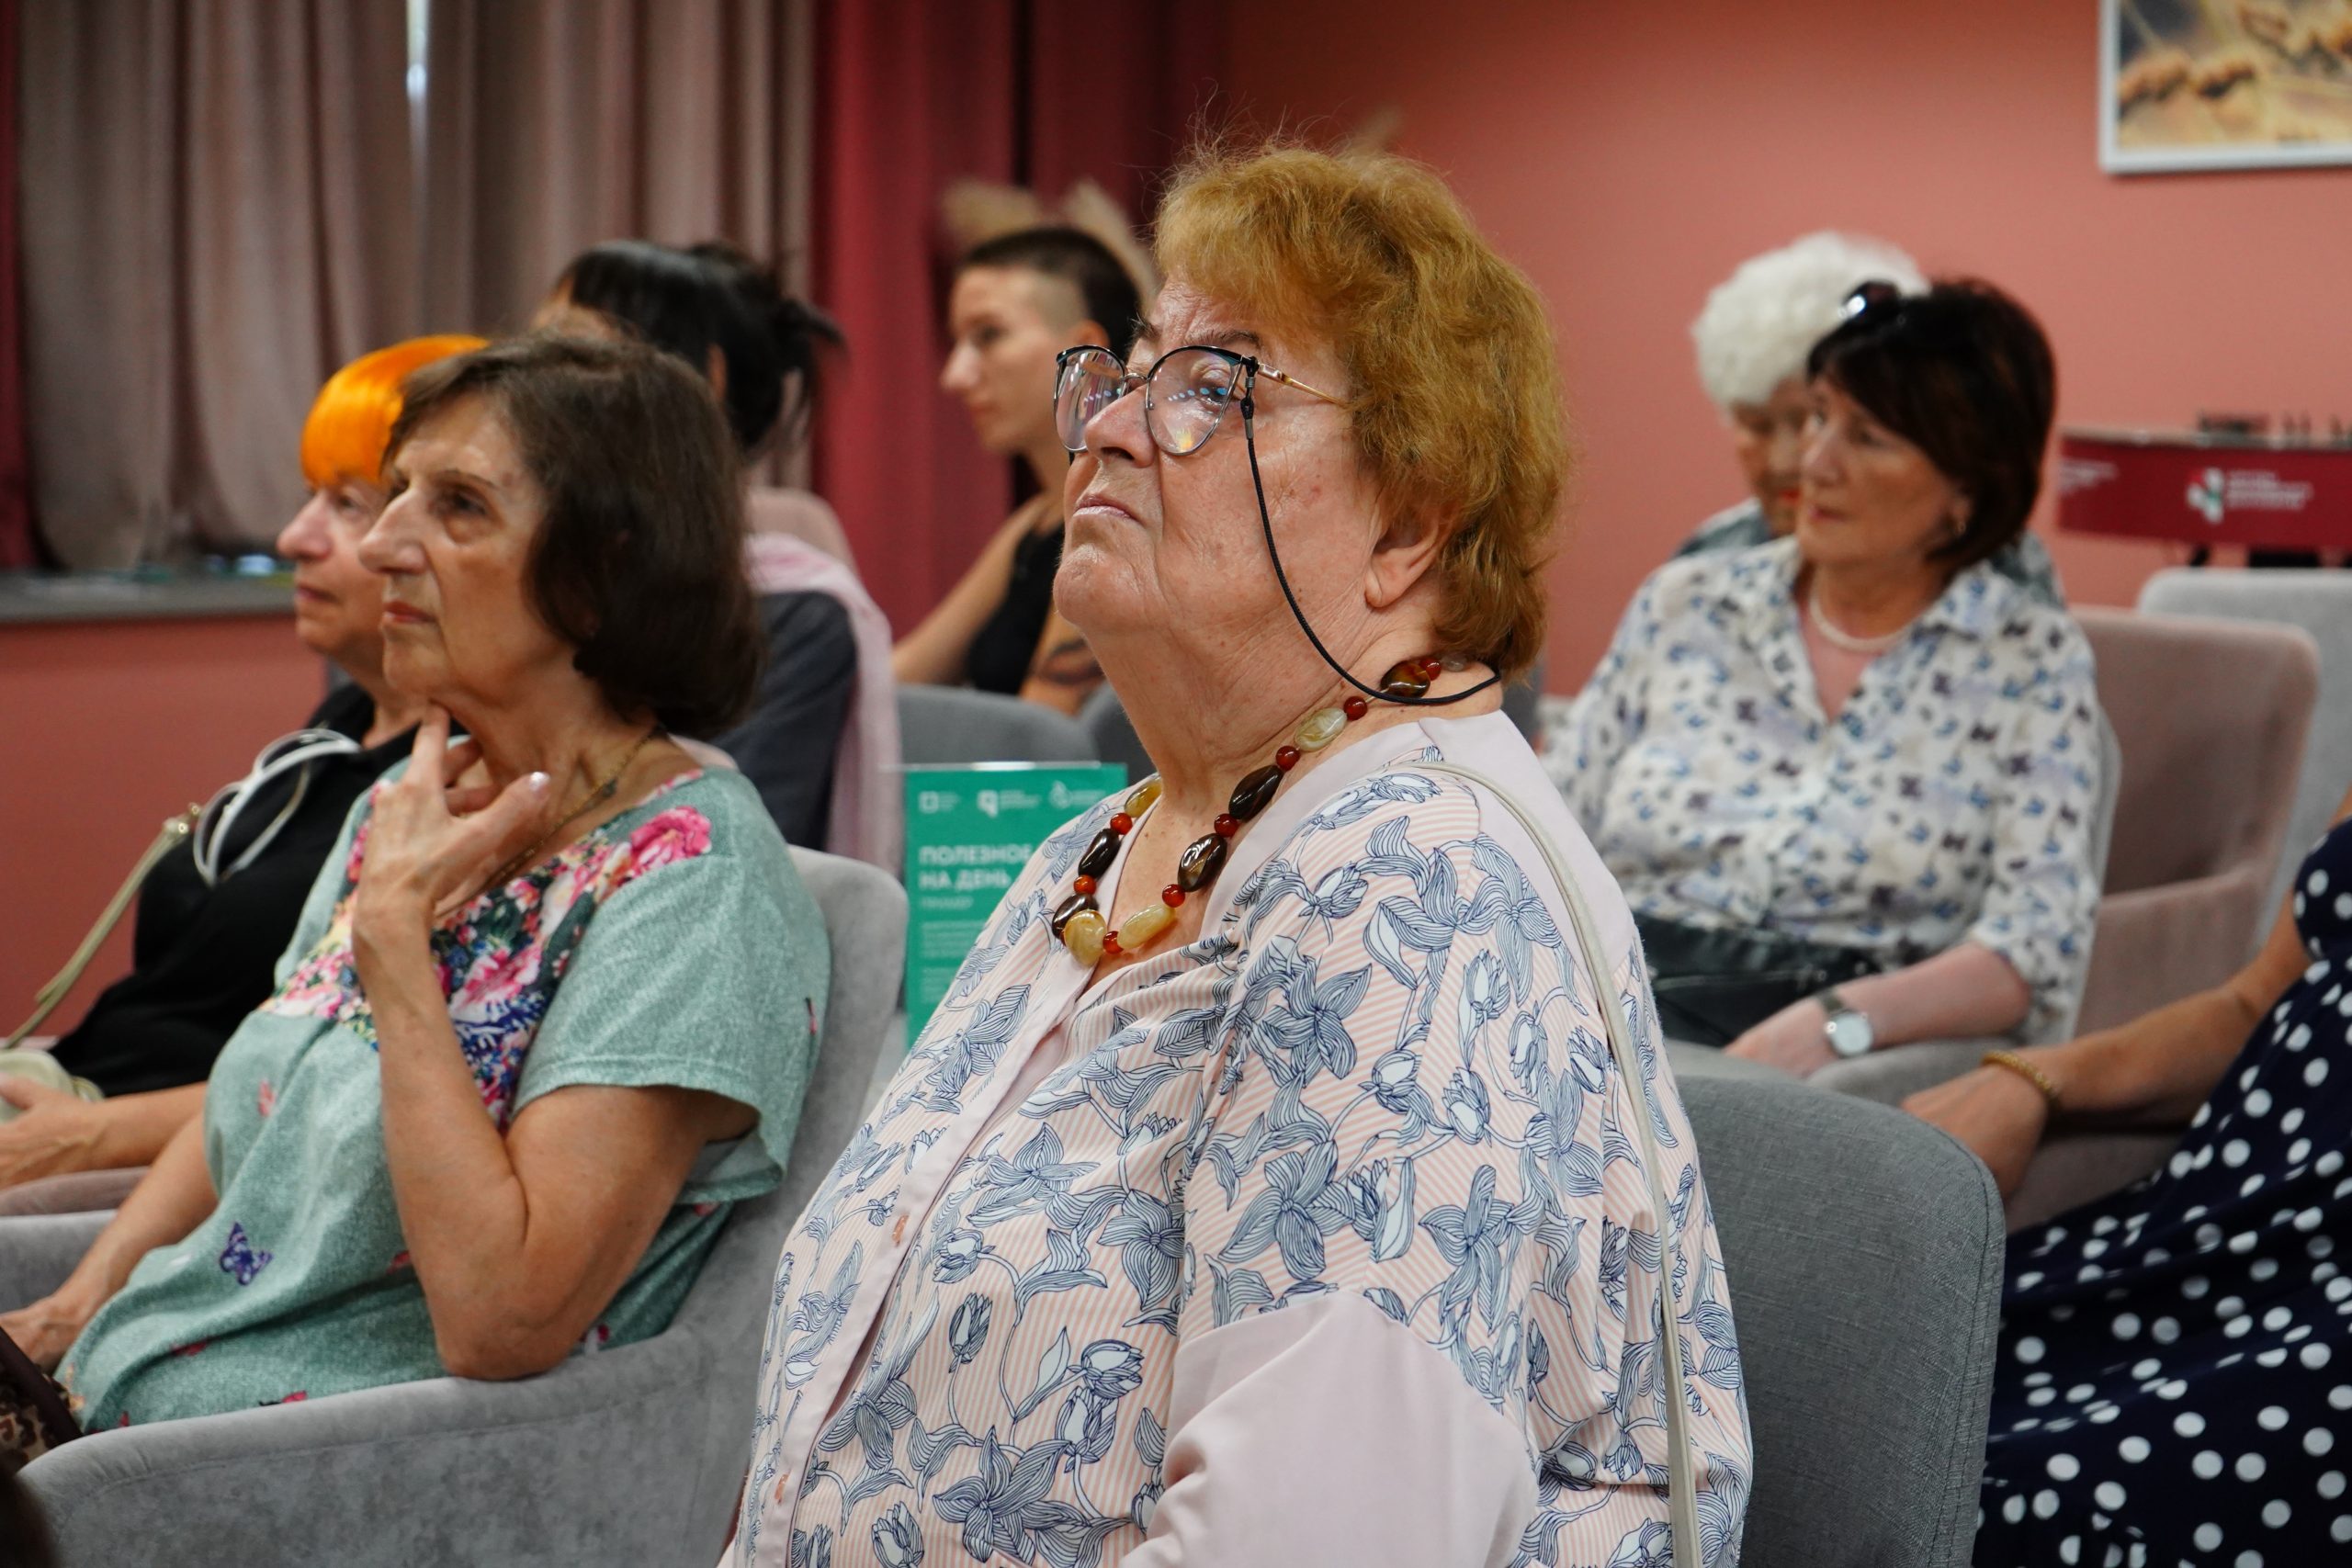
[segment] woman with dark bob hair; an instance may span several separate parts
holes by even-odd
[[[1957,280],[1912,295],[1866,282],[1807,362],[1812,403],[1793,535],[1763,546],[1669,561],[1643,585],[1595,674],[1551,738],[1548,765],[1634,907],[1668,1034],[1807,1074],[1836,1059],[1925,1038],[2062,1032],[2078,997],[2097,901],[2090,838],[2099,780],[2099,726],[2090,649],[2073,620],[1989,564],[2026,529],[2054,412],[2055,373],[2047,341],[2030,313],[1992,286]]]
[[[281,963],[278,990],[231,1038],[209,1079],[202,1119],[182,1129],[61,1288],[0,1323],[40,1362],[57,1364],[83,1430],[226,1411],[437,1376],[513,1379],[546,1371],[575,1349],[641,1339],[667,1325],[735,1201],[774,1187],[788,1156],[830,967],[820,920],[759,798],[738,774],[699,772],[669,734],[721,728],[740,712],[758,675],[758,643],[742,571],[734,452],[714,400],[684,367],[638,344],[526,337],[440,363],[413,377],[385,462],[392,499],[360,544],[361,559],[383,578],[387,680],[430,705],[411,758],[356,805]]]
[[[827,358],[845,349],[844,335],[827,314],[784,290],[775,271],[730,243],[710,240],[682,247],[628,238],[603,242],[576,255],[563,269],[534,318],[534,327],[592,336],[619,329],[684,361],[704,378],[719,399],[746,470],[774,454],[793,452],[804,439],[820,403]],[[845,565],[854,565],[840,520],[822,500],[806,491],[756,487],[750,493],[750,526],[793,536]]]
[[[1155,243],[1169,280],[1128,353],[1089,344],[1062,355],[1053,426],[1070,460],[1057,604],[1095,650],[1159,773],[1069,822],[1021,870],[944,1002],[786,1243],[774,1297],[735,1564],[1292,1564],[1728,1563],[1737,1557],[1750,1466],[1736,1336],[1692,1134],[1658,1043],[1630,913],[1499,701],[1543,644],[1544,581],[1568,456],[1553,340],[1540,300],[1429,171],[1389,155],[1284,148],[1195,159],[1161,203]]]

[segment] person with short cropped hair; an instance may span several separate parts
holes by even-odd
[[[2027,527],[2055,406],[2054,366],[2041,329],[2019,304],[1987,284],[1948,280],[1919,295],[1867,283],[1807,360],[1811,403],[1793,534],[1768,544],[1670,560],[1642,586],[1594,676],[1547,739],[1547,764],[1634,905],[1668,1034],[1805,1074],[1841,1056],[1927,1038],[2050,1032],[2071,1015],[2082,984],[2098,891],[2091,863],[2102,745],[2090,647],[2071,618],[1990,565]]]
[[[1176,176],[1155,231],[1168,281],[1132,346],[1079,345],[1062,355],[1054,429],[1071,457],[1059,592],[1161,771],[1066,825],[1020,871],[946,998],[786,1244],[765,1339],[743,1509],[729,1563],[818,1562],[1408,1565],[1731,1561],[1742,1529],[1751,1461],[1736,1332],[1692,1134],[1658,1043],[1631,915],[1499,702],[1543,642],[1542,572],[1569,461],[1552,335],[1535,290],[1481,238],[1437,176],[1394,156],[1279,149],[1202,154]]]
[[[110,1207],[127,1176],[62,1183],[45,1179],[145,1166],[202,1103],[202,1084],[223,1043],[274,986],[273,969],[353,801],[408,750],[423,706],[384,679],[380,581],[357,560],[357,545],[386,502],[381,461],[412,370],[484,344],[479,337],[421,337],[360,355],[322,387],[300,434],[300,467],[312,494],[277,538],[278,551],[293,562],[293,629],[301,641],[349,679],[324,698],[300,732],[271,744],[268,766],[223,791],[192,838],[165,852],[142,881],[134,925],[133,964],[50,1050],[0,1053],[0,1211],[52,1206]]]
[[[1051,412],[1056,355],[1070,346],[1099,342],[1125,352],[1147,302],[1145,285],[1103,239],[1069,224],[1050,224],[998,235],[975,245],[960,260],[949,300],[951,347],[939,385],[963,400],[983,445],[991,452],[1023,459],[1040,492],[1016,510],[940,604],[896,646],[893,666],[899,682],[958,684],[1033,700],[1074,714],[1102,679],[1100,667],[1074,630],[1054,615],[1054,583],[1066,536],[1061,507],[1068,457],[1054,431]]]
[[[774,1188],[790,1152],[830,972],[822,924],[768,815],[740,773],[698,769],[669,735],[725,726],[757,682],[759,645],[741,560],[736,455],[716,404],[692,371],[640,344],[540,337],[514,340],[427,367],[411,379],[386,459],[391,499],[360,543],[360,559],[382,579],[386,677],[428,707],[410,759],[357,804],[311,895],[273,995],[242,1024],[213,1067],[201,1122],[183,1127],[56,1293],[0,1319],[0,1328],[60,1375],[84,1429],[209,1414],[439,1376],[512,1380],[548,1370],[574,1351],[647,1338],[667,1325],[737,1201]]]

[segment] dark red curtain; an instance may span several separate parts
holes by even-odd
[[[1027,83],[1028,178],[1042,191],[1057,195],[1080,177],[1094,179],[1141,222],[1148,220],[1163,175],[1182,155],[1196,130],[1219,128],[1231,105],[1218,98],[1216,77],[1223,51],[1222,7],[1093,0],[1031,0]]]
[[[1209,101],[1219,45],[1214,7],[1175,7],[1133,0],[968,0],[948,6],[920,0],[823,0],[817,19],[815,174],[811,219],[811,294],[842,322],[850,344],[849,363],[829,386],[814,440],[814,484],[840,513],[868,586],[899,631],[906,631],[946,592],[1014,502],[1012,467],[978,447],[960,406],[938,389],[945,265],[936,220],[939,195],[959,176],[1030,184],[1053,199],[1079,176],[1092,177],[1142,221],[1159,177],[1180,153],[1197,107]]]
[[[0,0],[0,570],[32,566],[36,554],[29,506],[18,265],[17,218],[18,107],[18,0]]]

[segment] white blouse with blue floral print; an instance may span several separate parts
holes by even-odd
[[[1684,1401],[1694,1438],[1699,1542],[1670,1544],[1681,1568],[1736,1565],[1752,1464],[1732,1310],[1693,1139],[1659,1041],[1629,912],[1510,722],[1495,715],[1377,731],[1333,750],[1251,824],[1212,893],[1201,936],[1096,977],[1050,936],[1046,919],[1111,802],[1057,834],[1017,879],[905,1065],[797,1224],[781,1257],[761,1365],[745,1508],[727,1562],[737,1568],[1013,1563],[1070,1568],[1661,1566],[1669,1561],[1664,1397]],[[1544,856],[1483,789],[1415,767],[1437,753],[1498,779],[1555,837],[1591,907],[1614,973],[1586,972]],[[1623,1009],[1639,1042],[1669,1213],[1657,1213],[1600,1009]],[[1658,1355],[1657,1311],[1668,1280],[1688,1381],[1669,1395]],[[1097,891],[1104,907],[1123,906],[1124,850]]]
[[[1544,762],[1637,913],[1704,928],[1770,929],[1820,942],[1875,951],[1894,968],[1972,942],[2006,958],[2033,994],[2024,1035],[2042,1039],[2069,1021],[2079,995],[2098,899],[2091,844],[2100,784],[2100,724],[2090,648],[2075,621],[1984,564],[1963,570],[1894,646],[1871,661],[1835,721],[1824,716],[1798,620],[1796,542],[1785,539],[1750,548],[1671,559],[1645,581],[1584,692],[1546,716]]]

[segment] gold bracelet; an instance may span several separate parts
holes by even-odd
[[[2050,1077],[2028,1059],[2016,1052],[2008,1050],[1998,1050],[1984,1054],[1979,1065],[1997,1066],[2017,1074],[2030,1082],[2044,1097],[2052,1111],[2062,1109],[2060,1091]]]

